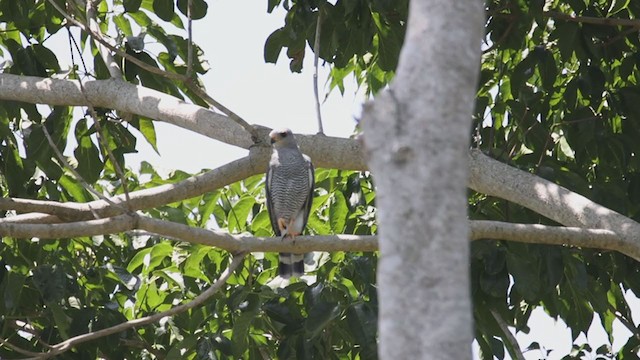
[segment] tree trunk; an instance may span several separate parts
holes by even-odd
[[[390,89],[365,108],[363,120],[364,140],[369,166],[376,182],[381,258],[379,263],[378,278],[380,306],[379,323],[379,353],[381,359],[463,359],[471,357],[472,323],[469,278],[467,205],[466,190],[468,173],[467,164],[472,111],[478,75],[484,16],[481,1],[411,0],[406,38],[400,59],[397,76]]]

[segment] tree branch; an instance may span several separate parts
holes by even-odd
[[[149,118],[166,122],[204,135],[229,144],[245,148],[249,148],[253,143],[248,133],[240,126],[232,121],[228,117],[197,105],[191,104],[167,94],[147,88],[122,81],[106,80],[95,80],[83,82],[84,95],[78,81],[13,75],[2,73],[0,77],[0,99],[39,104],[78,106],[83,106],[91,104],[96,107],[102,107],[135,114]]]
[[[607,230],[615,232],[618,236],[612,244],[608,244],[606,248],[619,251],[640,261],[640,224],[618,213],[600,205],[586,198],[563,187],[534,175],[504,164],[485,155],[480,150],[470,150],[470,168],[469,187],[481,193],[502,198],[526,207],[548,218],[566,226]]]
[[[193,227],[187,225],[136,215],[124,214],[104,219],[90,220],[59,224],[32,224],[0,223],[0,236],[7,236],[17,238],[27,238],[52,239],[91,236],[135,230],[143,230],[171,239],[220,248],[232,252],[284,252],[303,253],[313,251],[378,251],[378,236],[338,235],[297,236],[295,241],[283,241],[281,237],[256,237],[248,235],[233,235],[226,232]],[[492,221],[470,221],[470,240],[488,239],[567,246],[575,246],[619,251],[640,261],[640,257],[635,257],[635,253],[640,253],[640,242],[635,243],[630,247],[628,243],[622,241],[618,234],[610,230],[570,227],[548,226],[536,224],[516,224]]]
[[[251,148],[250,157],[239,160],[235,168],[226,167],[216,175],[216,170],[177,185],[175,190],[169,191],[174,185],[167,185],[152,189],[131,193],[131,209],[151,207],[199,195],[263,171],[268,155],[268,147],[254,146],[247,132],[224,116],[196,105],[188,104],[171,96],[127,83],[108,80],[85,81],[86,99],[77,81],[0,74],[0,99],[57,105],[86,105],[88,100],[96,106],[106,107],[168,122],[224,142],[245,148]],[[469,160],[470,172],[469,187],[476,191],[499,197],[526,207],[564,225],[616,231],[621,240],[620,251],[640,260],[640,252],[633,244],[640,241],[640,224],[624,216],[599,205],[560,186],[487,157],[477,150],[471,150]],[[314,135],[310,136],[296,135],[302,150],[311,156],[317,167],[364,170],[366,166],[360,144],[357,140]],[[79,208],[86,212],[90,206],[103,216],[118,214],[118,210],[100,210],[108,207],[106,203],[92,202],[69,211],[71,220],[77,217]],[[16,200],[0,199],[0,208],[8,209],[6,204]],[[269,129],[259,128],[260,137],[267,138]],[[34,203],[23,205],[30,206],[32,211],[49,212],[43,208],[37,210]],[[54,213],[63,218],[58,211],[66,211],[63,206],[57,205],[58,209]],[[211,184],[204,179],[198,178],[211,176]],[[24,221],[23,217],[16,220]]]
[[[525,358],[520,347],[516,338],[511,332],[508,327],[508,325],[498,312],[491,308],[491,313],[499,327],[503,333],[505,337],[504,339],[509,342],[510,347],[507,348],[514,350],[509,352],[511,357],[517,360],[525,360]]]
[[[318,134],[324,134],[321,112],[321,108],[319,99],[318,88],[318,66],[320,50],[320,38],[321,34],[322,14],[322,5],[318,5],[318,15],[316,21],[315,38],[313,52],[314,50],[314,65],[313,84],[315,101],[316,109],[316,113],[318,125]]]
[[[250,134],[252,139],[257,139],[256,130],[250,126],[246,121],[210,97],[191,79],[190,74],[184,75],[170,72],[151,66],[143,61],[130,55],[111,44],[102,38],[102,34],[93,30],[92,28],[88,28],[65,12],[54,0],[48,0],[51,5],[70,23],[78,27],[85,32],[100,44],[143,69],[151,73],[163,76],[163,77],[184,83],[187,87],[210,104],[214,106],[219,110],[224,113],[233,121],[242,127]]]
[[[256,162],[250,157],[245,157],[222,166],[218,168],[199,175],[195,175],[187,179],[174,184],[168,184],[148,189],[136,191],[129,193],[129,201],[126,208],[119,206],[110,206],[108,202],[101,200],[84,203],[46,201],[14,198],[0,198],[0,210],[15,210],[21,212],[34,212],[50,214],[68,221],[74,221],[92,219],[94,213],[102,218],[123,214],[126,209],[138,210],[151,208],[197,196],[207,192],[216,190],[230,183],[236,182],[263,171],[263,162]],[[0,219],[0,223],[28,222],[27,214]],[[120,194],[109,199],[117,205],[124,205],[126,199],[124,194]]]
[[[96,41],[98,51],[110,74],[111,78],[116,79],[122,79],[122,72],[110,51],[103,43],[107,41],[103,37],[96,19],[96,10],[94,0],[86,0],[86,15],[88,24],[88,28],[96,39],[99,39],[103,41]]]
[[[250,134],[243,127],[232,121],[228,117],[197,105],[187,103],[172,96],[147,88],[122,81],[104,80],[95,80],[83,82],[85,93],[83,95],[78,81],[13,75],[1,73],[0,78],[0,99],[40,104],[79,106],[91,104],[97,107],[103,107],[133,114],[169,123],[225,143],[247,149],[264,148],[265,153],[269,152],[267,146],[255,146]],[[302,150],[311,157],[317,167],[337,168],[348,170],[365,170],[366,166],[360,144],[356,140],[317,135],[309,136],[295,135]],[[262,127],[255,127],[258,143],[269,144],[268,137],[270,129]]]
[[[145,325],[157,322],[163,318],[173,316],[201,305],[218,291],[226,282],[229,277],[242,262],[244,255],[239,255],[234,258],[229,266],[211,286],[199,295],[189,302],[174,307],[168,310],[141,318],[132,320],[107,328],[84,334],[73,337],[66,340],[53,346],[53,349],[46,353],[42,353],[38,358],[43,359],[49,358],[60,354],[69,350],[79,344],[121,332],[128,329]]]
[[[593,17],[579,16],[575,16],[568,14],[556,11],[547,11],[543,14],[554,19],[567,21],[581,23],[591,24],[595,25],[616,26],[623,26],[640,27],[640,20],[634,19],[612,18]]]

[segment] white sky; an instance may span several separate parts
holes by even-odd
[[[277,65],[266,64],[263,59],[263,46],[268,35],[284,23],[284,11],[280,8],[273,14],[266,14],[267,1],[229,0],[208,1],[210,11],[205,19],[194,22],[194,40],[204,51],[211,69],[203,78],[208,94],[244,118],[249,124],[259,124],[273,128],[288,127],[299,133],[317,133],[312,81],[313,67],[312,52],[307,52],[302,74],[292,74],[288,68],[288,60],[283,51]],[[135,169],[142,160],[149,162],[162,173],[175,169],[196,172],[204,168],[213,168],[246,155],[246,150],[227,145],[168,124],[156,122],[159,157],[143,139],[139,139],[139,153],[127,156],[127,164]],[[322,106],[325,134],[345,137],[351,135],[363,100],[362,93],[356,94],[356,85],[349,83],[343,97],[336,89]],[[548,359],[558,359],[569,353],[572,344],[569,332],[563,322],[557,322],[545,315],[543,309],[536,309],[529,324],[531,328],[530,334],[516,334],[523,351],[531,342],[538,341],[543,348],[555,350],[549,354]],[[583,335],[578,340],[579,344],[587,340],[594,349],[607,342],[607,337],[596,320],[586,339]],[[66,32],[60,31],[65,36],[57,36],[51,39],[60,50],[56,52],[61,62],[69,62]],[[613,350],[619,350],[631,333],[616,322],[616,339]],[[321,68],[319,76],[321,99],[326,92],[327,68]],[[545,352],[530,351],[525,353],[526,359],[545,359]],[[640,301],[628,297],[634,314],[640,313]],[[154,44],[147,44],[147,49],[153,54]],[[473,358],[478,358],[476,345]],[[73,148],[68,146],[66,153],[71,153]]]

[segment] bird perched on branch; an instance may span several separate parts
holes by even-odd
[[[272,147],[272,153],[266,177],[266,201],[272,227],[275,234],[292,240],[298,235],[302,234],[308,220],[313,198],[314,184],[314,168],[310,158],[301,152],[293,134],[290,129],[273,130],[270,135]],[[286,278],[293,276],[301,276],[304,272],[304,254],[280,253],[278,270],[281,277]]]

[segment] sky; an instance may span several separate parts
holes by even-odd
[[[288,127],[299,133],[317,133],[317,128],[313,90],[313,60],[311,51],[307,52],[302,75],[289,72],[287,59],[283,51],[277,65],[264,63],[263,46],[268,35],[282,25],[284,20],[284,9],[278,8],[272,15],[266,12],[267,1],[231,0],[208,1],[209,9],[205,19],[194,22],[193,38],[203,50],[205,59],[209,61],[210,71],[202,77],[209,95],[242,117],[249,123],[275,128]],[[193,173],[205,168],[211,169],[246,155],[246,150],[234,147],[168,124],[156,122],[157,141],[160,154],[156,153],[143,139],[139,139],[139,154],[127,155],[127,164],[137,170],[141,161],[147,161],[163,174],[176,169]],[[344,97],[336,89],[321,106],[326,135],[346,137],[352,134],[364,98],[353,82],[347,85]],[[548,355],[547,359],[558,359],[569,353],[572,344],[570,333],[562,321],[556,321],[547,316],[542,309],[535,309],[529,324],[531,331],[528,335],[520,332],[516,336],[523,350],[534,341],[540,343],[542,347],[553,351]],[[594,349],[608,341],[597,319],[587,335],[581,336],[576,343],[588,342]],[[613,324],[616,332],[614,344],[616,351],[626,340],[631,333],[617,322]],[[68,51],[67,35],[51,39],[62,50],[56,53],[62,62],[70,60],[63,58]],[[329,68],[322,67],[319,74],[321,100],[328,89],[324,86]],[[525,353],[526,360],[545,358],[545,352],[533,350]],[[152,39],[147,37],[146,49],[157,56]],[[640,302],[634,298],[631,303],[633,313],[640,313]],[[75,146],[71,143],[66,152],[70,154]],[[477,346],[474,346],[474,358],[478,359]]]

